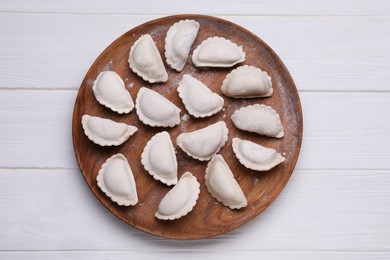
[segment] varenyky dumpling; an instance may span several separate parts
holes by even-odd
[[[207,188],[211,195],[226,206],[230,207],[232,209],[238,209],[247,206],[247,200],[241,188],[235,179],[233,174],[223,157],[219,154],[216,155],[214,155],[207,165],[205,177],[205,183]]]
[[[178,166],[174,147],[171,140],[169,133],[164,131],[154,135],[147,143],[141,156],[141,162],[145,169],[153,178],[162,182],[168,185],[172,185],[177,183],[177,168]]]
[[[120,145],[129,139],[138,129],[137,127],[129,125],[122,123],[116,122],[112,120],[85,114],[82,117],[82,126],[84,130],[85,135],[92,141],[97,144],[101,146],[116,146]]]
[[[214,155],[223,147],[228,139],[228,129],[223,121],[218,122],[201,129],[192,132],[184,133],[180,134],[177,138],[177,143],[180,148],[188,155],[193,158],[201,161],[205,161],[209,160]]]
[[[232,147],[235,154],[239,161],[243,165],[247,168],[257,171],[267,171],[271,169],[277,165],[285,161],[285,158],[279,153],[275,149],[269,148],[247,140],[243,140],[239,138],[233,138],[232,143]]]
[[[179,72],[183,70],[184,66],[189,55],[190,50],[193,43],[198,33],[200,25],[196,20],[182,20],[176,23],[170,27],[166,35],[165,42],[165,51],[166,61],[169,66]]]
[[[237,98],[246,98],[267,97],[271,96],[273,92],[271,77],[264,71],[260,69],[253,66],[244,65],[237,68],[227,75],[223,82],[221,89],[222,93],[226,96]]]
[[[128,60],[130,69],[145,80],[151,83],[162,82],[166,82],[168,79],[168,75],[165,68],[160,54],[152,38],[149,34],[143,34],[133,45],[130,51]]]
[[[193,64],[197,67],[231,67],[238,63],[245,61],[246,55],[241,46],[239,46],[229,40],[222,37],[210,37],[202,42],[194,51],[192,56],[192,60]]]
[[[113,111],[121,114],[125,113],[126,114],[130,112],[134,108],[134,104],[129,92],[126,90],[124,82],[121,78],[116,72],[112,71],[104,71],[99,74],[94,82],[92,89],[95,97],[99,103],[109,108]]]
[[[177,89],[179,95],[183,102],[188,112],[195,117],[200,118],[207,117],[212,115],[218,112],[223,108],[224,102],[223,98],[217,94],[212,92],[208,87],[198,80],[194,78],[188,74],[185,74]]]
[[[142,87],[139,91],[137,95],[136,102],[136,112],[139,118],[144,124],[155,127],[172,127],[180,123],[180,109],[175,105],[163,96],[157,92],[144,87]]]
[[[138,198],[137,194],[136,185],[132,171],[129,164],[127,160],[123,154],[118,153],[109,158],[102,166],[98,173],[97,178],[97,184],[100,189],[109,197],[120,206],[132,206],[138,204]]]
[[[235,126],[240,129],[243,130],[256,133],[262,135],[267,135],[265,136],[280,138],[284,136],[284,129],[281,122],[280,118],[278,114],[272,107],[263,105],[256,104],[245,107],[240,108],[239,110],[235,111],[231,118]]]
[[[155,214],[155,217],[162,220],[172,220],[177,219],[188,214],[194,207],[199,196],[200,190],[200,185],[196,178],[189,172],[185,172],[175,186],[164,196],[158,206],[158,210]]]

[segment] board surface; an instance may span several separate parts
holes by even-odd
[[[106,208],[122,220],[140,230],[159,236],[177,239],[196,239],[219,235],[234,229],[246,223],[261,213],[279,194],[288,181],[296,164],[301,146],[303,122],[299,97],[293,80],[282,62],[269,46],[256,36],[245,29],[228,21],[213,17],[200,15],[175,15],[154,20],[132,29],[113,42],[97,59],[91,67],[82,83],[75,104],[73,118],[73,143],[79,167],[87,183],[95,195]],[[223,79],[233,68],[197,68],[193,66],[190,55],[182,73],[178,73],[166,65],[164,53],[165,35],[171,25],[182,19],[196,19],[200,24],[200,30],[190,53],[204,40],[212,36],[224,37],[243,47],[247,57],[243,64],[256,66],[267,72],[272,78],[274,93],[272,97],[251,99],[234,99],[223,96],[220,90]],[[98,74],[105,70],[115,70],[122,78],[133,99],[135,99],[139,89],[144,86],[153,89],[167,98],[181,109],[181,116],[188,114],[179,97],[176,89],[184,74],[190,74],[201,81],[213,91],[224,97],[224,110],[211,117],[203,119],[197,119],[191,116],[184,116],[179,126],[171,128],[152,128],[140,122],[134,110],[129,115],[118,115],[97,102],[92,91],[92,85]],[[140,162],[140,157],[146,143],[155,134],[164,130],[168,131],[177,151],[179,178],[185,171],[190,171],[197,178],[201,185],[200,197],[194,209],[185,217],[172,221],[157,220],[154,216],[160,201],[170,188],[152,178],[144,169]],[[176,137],[183,132],[190,132],[221,120],[226,122],[229,132],[229,140],[220,152],[230,167],[248,200],[248,207],[238,210],[231,210],[215,200],[207,190],[204,181],[204,173],[207,163],[195,160],[186,155],[176,144]],[[116,153],[122,153],[128,159],[136,180],[139,202],[135,207],[122,207],[113,202],[101,192],[96,183],[96,176],[104,161]],[[163,58],[170,79],[165,83],[150,84],[144,81],[129,69],[127,61],[130,47],[141,35],[147,33],[152,36]],[[230,118],[233,113],[241,107],[258,103],[272,106],[279,114],[286,134],[280,139],[264,137],[239,130],[235,128]],[[85,114],[103,117],[133,125],[139,128],[138,132],[122,145],[117,147],[101,147],[93,143],[85,136],[81,124],[81,117]],[[250,140],[265,146],[274,148],[286,157],[286,161],[268,172],[255,172],[247,169],[239,163],[232,150],[231,143],[234,136]]]

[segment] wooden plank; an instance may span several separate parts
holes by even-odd
[[[297,165],[297,169],[389,169],[390,139],[388,132],[390,128],[390,119],[387,113],[390,109],[390,93],[300,93],[304,118],[304,138],[300,158]],[[0,91],[0,116],[2,120],[0,124],[0,167],[33,167],[70,168],[77,169],[73,149],[71,134],[71,120],[76,91]]]
[[[223,17],[249,29],[266,41],[278,54],[286,64],[300,90],[311,91],[390,91],[388,80],[388,69],[390,65],[390,35],[386,32],[390,25],[390,18],[342,17],[253,17],[224,16]],[[156,15],[143,16],[59,14],[55,15],[41,14],[13,14],[1,13],[0,18],[1,43],[0,56],[1,61],[0,68],[0,89],[20,88],[69,89],[77,89],[88,69],[96,57],[116,38],[126,31],[144,22],[160,16]]]
[[[325,2],[320,0],[304,0],[296,1],[292,4],[289,0],[269,1],[265,0],[259,1],[243,1],[225,0],[223,4],[217,1],[199,0],[195,2],[187,2],[170,0],[166,1],[160,0],[133,0],[130,4],[127,0],[105,1],[99,1],[87,0],[82,2],[74,0],[63,2],[54,2],[41,0],[35,1],[33,6],[26,0],[3,0],[0,5],[0,12],[32,12],[65,13],[104,13],[127,14],[170,14],[191,13],[214,14],[221,14],[225,15],[230,14],[275,15],[366,15],[370,16],[379,15],[389,15],[389,6],[387,1],[383,0],[373,0],[369,2],[363,0],[347,1],[340,1],[334,0]]]
[[[211,239],[188,241],[179,241],[163,239],[142,233],[125,224],[106,210],[92,194],[77,170],[0,170],[0,189],[3,195],[0,200],[0,235],[1,239],[0,250],[4,251],[17,250],[69,250],[73,251],[88,250],[124,250],[163,254],[178,252],[190,252],[195,254],[199,252],[250,251],[337,251],[390,252],[390,221],[388,217],[390,213],[390,171],[374,170],[352,171],[348,170],[338,171],[296,171],[280,196],[265,212],[246,225],[230,233]]]
[[[73,107],[77,92],[73,91],[2,91],[0,94],[0,116],[2,120],[0,123],[1,156],[0,161],[0,167],[54,167],[77,168],[75,157],[73,151],[71,127]]]
[[[41,260],[64,259],[80,259],[85,260],[114,259],[118,260],[139,259],[160,259],[164,260],[179,259],[198,259],[211,260],[218,259],[223,257],[227,259],[238,259],[242,258],[248,260],[268,259],[277,260],[283,260],[287,259],[292,260],[327,260],[331,259],[350,260],[365,260],[369,259],[374,260],[388,260],[390,256],[390,253],[386,252],[301,252],[291,251],[285,252],[281,251],[277,252],[259,251],[235,251],[225,250],[218,252],[192,252],[194,251],[186,252],[181,251],[169,252],[154,252],[139,250],[141,251],[91,251],[61,252],[57,251],[49,252],[0,252],[0,258],[11,260],[19,260],[23,259],[32,260],[37,259]]]
[[[242,210],[234,215],[221,213],[218,207],[214,205],[212,197],[206,198],[197,208],[197,214],[188,216],[188,222],[177,221],[175,225],[164,225],[153,218],[146,218],[142,221],[137,221],[138,217],[151,216],[155,214],[154,208],[136,207],[131,214],[121,208],[111,208],[112,212],[143,230],[157,235],[161,234],[167,238],[188,239],[204,238],[221,234],[249,221],[263,209],[264,201],[261,196],[268,193],[268,198],[275,198],[290,176],[295,166],[299,154],[300,142],[302,135],[302,118],[297,93],[291,90],[294,86],[293,82],[284,76],[287,72],[279,62],[267,66],[268,73],[275,75],[273,83],[277,82],[278,88],[274,88],[274,97],[266,100],[262,100],[279,112],[284,123],[284,137],[280,140],[262,143],[267,146],[276,146],[281,153],[286,153],[286,161],[278,170],[284,174],[267,174],[259,181],[270,184],[253,189],[253,180],[246,177],[249,173],[232,154],[232,149],[222,149],[219,153],[224,157],[231,168],[236,169],[235,178],[243,178],[240,184],[243,191],[246,195],[247,201],[253,205],[253,209]],[[76,109],[73,129],[75,149],[78,158],[81,158],[80,165],[86,179],[91,179],[99,169],[101,164],[115,151],[111,149],[97,149],[86,136],[81,126],[82,115],[86,113],[120,120],[124,119],[138,128],[138,132],[126,143],[121,146],[121,152],[127,157],[139,184],[143,187],[143,194],[155,194],[147,201],[151,205],[158,205],[159,199],[155,195],[164,194],[167,190],[145,174],[143,167],[138,167],[144,146],[156,133],[156,129],[146,126],[138,120],[136,113],[115,118],[112,112],[102,108],[95,100],[90,86],[100,71],[104,70],[107,64],[112,64],[116,71],[130,82],[135,82],[133,87],[130,91],[133,97],[137,96],[137,92],[144,83],[139,77],[128,72],[128,65],[117,61],[128,55],[127,43],[135,40],[132,34],[126,34],[119,42],[105,50],[98,60],[93,72],[89,72],[80,89],[79,98],[76,102]],[[230,118],[236,110],[243,106],[242,102],[226,98],[223,105],[226,109],[207,119],[198,120],[192,117],[180,123],[180,126],[167,130],[174,143],[182,132],[203,128],[220,120],[224,120],[229,130],[226,134],[231,141],[233,137],[248,138],[253,138],[253,135],[244,133],[235,127]],[[264,51],[265,46],[257,47],[253,43],[257,40],[248,33],[225,23],[221,24],[221,19],[207,19],[197,19],[206,35],[205,39],[217,31],[224,37],[231,37],[232,42],[246,43],[251,42],[251,48],[254,52],[264,54],[263,58],[250,53],[246,54],[246,60],[260,67],[263,63],[277,58]],[[164,96],[179,107],[183,113],[186,109],[178,94],[176,87],[171,85],[181,81],[185,73],[194,73],[196,69],[188,64],[182,74],[175,72],[169,74],[169,81],[164,84],[160,84],[157,90],[164,91]],[[197,178],[203,180],[205,168],[201,167],[191,158],[178,150],[179,174],[189,171]],[[202,73],[194,75],[214,92],[220,92],[223,78],[227,75],[223,70],[215,73],[207,73],[208,77],[203,77]],[[165,36],[154,26],[148,26],[155,40],[159,42],[164,41]],[[167,17],[160,20],[160,24],[167,27],[185,17],[178,18]],[[96,193],[102,202],[107,197],[101,193]],[[92,190],[97,187],[95,182],[88,182]],[[208,191],[203,185],[200,190],[201,194]],[[253,100],[245,105],[254,104],[260,100]],[[158,104],[149,103],[152,107]],[[292,113],[300,114],[292,117]],[[230,143],[227,148],[232,147]],[[261,41],[256,42],[261,45]]]

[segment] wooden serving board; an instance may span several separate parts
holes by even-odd
[[[256,36],[242,27],[218,18],[200,15],[176,15],[162,18],[145,23],[125,33],[104,50],[91,67],[82,83],[75,103],[73,119],[73,140],[75,152],[80,169],[89,187],[102,204],[112,213],[127,223],[138,229],[157,236],[176,239],[197,239],[219,235],[234,229],[248,222],[259,214],[274,201],[289,179],[297,161],[302,139],[302,113],[298,93],[290,74],[280,59],[269,46]],[[130,47],[143,34],[151,34],[165,62],[164,50],[165,36],[170,26],[181,19],[196,19],[200,24],[200,30],[192,48],[196,48],[202,41],[212,36],[222,36],[242,46],[247,55],[244,64],[256,66],[267,72],[272,78],[274,93],[271,98],[241,99],[224,98],[220,89],[223,79],[233,68],[195,68],[189,57],[184,70],[178,73],[165,64],[169,77],[166,83],[150,84],[144,81],[129,69],[127,61]],[[140,122],[134,110],[129,115],[120,115],[104,107],[97,102],[92,91],[93,82],[100,72],[106,70],[116,71],[122,78],[134,101],[138,91],[143,85],[162,94],[181,109],[181,116],[188,114],[179,97],[176,89],[184,74],[190,74],[204,83],[213,91],[223,96],[225,101],[224,110],[209,118],[197,119],[191,116],[186,120],[182,120],[180,125],[170,128],[152,128]],[[166,129],[171,136],[177,152],[179,178],[186,171],[193,173],[201,184],[200,196],[194,209],[186,216],[174,221],[164,221],[156,219],[154,215],[162,198],[171,188],[153,179],[144,169],[140,162],[140,157],[146,143],[155,134]],[[225,121],[229,130],[229,140],[220,152],[227,162],[248,200],[248,206],[239,210],[231,210],[215,200],[206,189],[204,178],[207,162],[201,162],[187,156],[176,144],[176,138],[180,133],[192,131],[221,120]],[[98,171],[107,158],[117,153],[123,153],[127,158],[135,177],[139,199],[139,203],[132,207],[119,206],[113,202],[97,187],[96,178]],[[239,130],[234,126],[230,118],[233,113],[241,107],[257,103],[272,106],[279,114],[285,130],[285,136],[280,139],[264,137]],[[81,124],[81,117],[85,114],[103,117],[133,125],[140,130],[120,147],[100,147],[92,142],[85,136]],[[249,170],[240,164],[233,153],[231,145],[233,137],[239,137],[276,149],[286,157],[286,161],[268,172],[257,172]]]

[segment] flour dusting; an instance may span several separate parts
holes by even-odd
[[[107,71],[111,70],[111,69],[113,65],[114,59],[110,59],[108,63],[104,66],[102,70],[105,71]]]
[[[181,118],[182,121],[188,121],[190,117],[188,114],[184,114]]]

